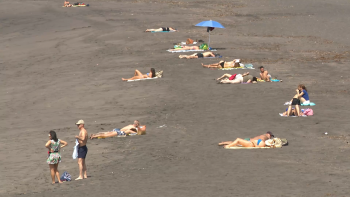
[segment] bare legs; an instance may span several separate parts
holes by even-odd
[[[237,138],[236,140],[232,142],[233,141],[222,142],[218,144],[221,145],[226,145],[223,147],[227,148],[232,147],[239,145],[243,146],[244,147],[254,147],[253,143],[249,141],[243,140],[245,139]]]
[[[78,158],[79,173],[79,177],[74,180],[79,180],[84,178],[85,180],[87,177],[87,170],[85,162],[85,158]]]
[[[159,29],[146,29],[145,33],[146,32],[157,31],[155,32],[159,31],[163,31],[163,29],[161,28],[157,28]]]
[[[116,132],[104,132],[106,133],[91,134],[90,139],[92,139],[100,137],[104,137],[104,138],[117,136],[119,134]]]
[[[122,78],[123,81],[133,80],[137,79],[141,79],[145,77],[143,75],[139,70],[135,70],[134,77],[128,79]]]
[[[233,75],[229,74],[225,74],[220,77],[216,79],[218,80],[221,80],[225,78],[229,78]]]
[[[198,57],[199,56],[191,55],[179,55],[179,58],[182,59],[197,59]]]
[[[270,82],[270,78],[269,77],[271,76],[266,73],[268,72],[263,72],[265,73],[260,73],[261,80],[265,80],[266,82]]]
[[[49,164],[52,181],[52,184],[55,184],[55,175],[57,178],[59,183],[63,183],[62,182],[60,179],[60,177],[58,169],[58,163],[56,164]]]
[[[202,66],[206,68],[220,68],[221,67],[219,63],[207,65],[204,65],[202,62]]]

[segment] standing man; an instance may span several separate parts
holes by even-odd
[[[76,124],[77,125],[79,130],[80,130],[79,136],[75,136],[79,143],[78,152],[78,159],[79,173],[79,177],[74,180],[77,180],[83,179],[87,178],[87,170],[85,161],[86,155],[88,151],[86,144],[87,144],[88,134],[85,128],[84,127],[84,122],[83,120],[79,120]]]

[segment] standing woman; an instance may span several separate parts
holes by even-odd
[[[61,162],[60,148],[67,146],[67,142],[64,141],[57,138],[55,131],[51,130],[48,135],[50,139],[46,144],[45,147],[48,148],[49,152],[49,157],[48,155],[47,163],[49,164],[51,175],[52,180],[52,184],[55,184],[55,175],[57,178],[59,183],[63,183],[62,182],[60,179],[59,171],[58,170],[58,166],[59,162]]]

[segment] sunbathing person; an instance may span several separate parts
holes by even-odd
[[[248,147],[265,147],[265,141],[261,139],[250,139],[250,141],[245,140],[245,139],[238,138],[234,141],[228,141],[219,143],[218,145],[223,145],[225,149],[226,148],[237,146]]]
[[[191,55],[179,55],[179,58],[182,59],[194,59],[206,57],[216,57],[216,55],[214,53],[210,52],[206,52],[202,53],[195,53]]]
[[[64,3],[64,7],[72,7],[72,4],[69,3],[71,2],[65,1]]]
[[[226,84],[230,84],[247,83],[255,83],[257,82],[257,78],[252,76],[253,75],[249,75],[249,72],[247,72],[242,75],[240,74],[235,74],[233,75],[229,74],[225,74],[217,79],[218,83]]]
[[[244,140],[249,142],[251,141],[262,140],[258,143],[257,143],[259,146],[261,141],[265,142],[266,140],[274,138],[274,134],[273,136],[272,132],[268,131],[268,132],[265,133],[267,134],[260,135],[253,138],[244,138]],[[227,142],[222,142],[218,144],[220,145],[229,145],[233,143],[235,141],[225,141]]]
[[[267,82],[271,82],[271,76],[266,69],[265,71],[263,66],[261,66],[259,67],[260,71],[260,78],[257,79],[262,80],[263,80]]]
[[[156,77],[155,73],[155,69],[153,68],[151,68],[150,72],[146,74],[145,75],[140,72],[139,70],[135,70],[134,77],[126,79],[124,78],[121,79],[124,81],[139,79],[148,78],[152,78]]]
[[[153,32],[151,31],[155,32],[168,31],[177,31],[177,29],[176,28],[168,27],[160,27],[162,28],[154,29],[146,29],[145,32]]]
[[[199,46],[180,46],[180,47],[173,49],[168,49],[168,51],[175,51],[190,50],[201,50]]]
[[[131,125],[126,126],[120,129],[116,128],[111,131],[105,132],[101,132],[96,134],[92,134],[90,135],[90,139],[99,138],[99,137],[104,138],[112,137],[120,135],[125,135],[123,136],[130,135],[144,135],[146,131],[146,127],[145,125],[141,126],[138,120],[135,120],[133,124]]]
[[[202,62],[202,66],[206,68],[235,68],[240,67],[240,60],[238,59],[234,59],[233,61],[227,62],[223,60],[222,60],[218,63],[211,64],[209,65],[204,65]]]

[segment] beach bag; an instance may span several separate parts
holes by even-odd
[[[313,110],[309,108],[305,109],[307,110],[304,110],[303,114],[307,116],[313,116]]]
[[[187,46],[189,44],[193,44],[194,41],[192,39],[188,38],[186,41]]]
[[[202,44],[202,46],[201,44],[199,48],[203,50],[208,50],[209,48],[207,44],[205,43]]]
[[[71,175],[65,171],[63,171],[65,172],[61,175],[60,180],[63,181],[71,181]]]
[[[281,148],[283,143],[282,144],[282,140],[279,138],[272,138],[274,139],[269,139],[265,141],[265,145],[272,148]]]
[[[162,78],[163,76],[163,71],[161,70],[155,73],[155,74],[157,78]]]

